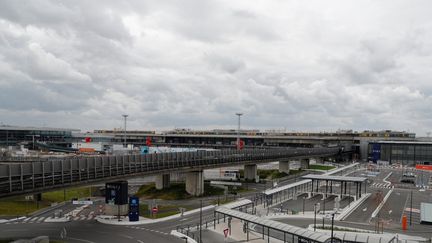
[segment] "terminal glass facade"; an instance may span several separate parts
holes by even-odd
[[[373,143],[369,144],[369,158],[375,162],[376,159],[384,161],[387,161],[391,164],[414,165],[417,164],[432,164],[432,143],[423,143],[419,142],[405,143],[399,143],[383,142],[381,143]]]
[[[13,146],[18,144],[22,142],[32,142],[34,138],[34,140],[38,142],[44,142],[59,143],[70,142],[72,136],[71,131],[65,130],[46,130],[26,129],[0,128],[0,146]]]

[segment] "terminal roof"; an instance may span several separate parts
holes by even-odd
[[[334,181],[353,182],[363,182],[367,180],[368,179],[364,177],[360,177],[342,176],[324,175],[320,175],[310,174],[308,175],[302,176],[302,178],[316,180],[325,180]]]

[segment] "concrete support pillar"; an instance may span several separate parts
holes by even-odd
[[[290,168],[289,163],[290,165],[289,161],[279,161],[279,172],[284,172],[288,174],[289,174]]]
[[[157,175],[155,179],[155,186],[157,190],[161,190],[165,188],[169,188],[170,186],[170,174],[159,174],[161,175]]]
[[[309,168],[310,162],[310,160],[308,159],[301,159],[300,164],[301,162],[301,169],[305,169]]]
[[[255,179],[257,175],[257,165],[255,164],[251,164],[249,165],[245,165],[244,168],[244,178],[248,180],[255,180]]]
[[[194,171],[186,173],[186,191],[191,195],[195,196],[199,196],[203,194],[204,192],[204,182],[203,171]]]

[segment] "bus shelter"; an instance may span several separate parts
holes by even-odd
[[[356,199],[361,198],[362,194],[362,189],[363,185],[365,194],[367,188],[365,183],[368,178],[362,177],[343,176],[325,175],[320,175],[311,174],[301,177],[312,181],[311,189],[311,193],[321,193],[326,197],[329,193],[331,195],[340,194],[341,197],[345,195],[346,197],[347,195],[351,196],[351,189],[353,184],[355,191],[354,195]],[[336,192],[334,189],[335,183],[338,183],[340,188],[340,192]],[[321,185],[324,185],[324,190],[321,192],[319,190]],[[348,193],[346,192],[348,188]]]

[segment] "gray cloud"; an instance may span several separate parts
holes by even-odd
[[[432,61],[432,20],[428,11],[432,6],[428,1],[413,5],[404,1],[357,2],[335,1],[306,4],[300,1],[269,1],[252,5],[247,1],[230,2],[189,0],[183,1],[61,1],[47,0],[24,2],[8,0],[0,2],[0,121],[7,124],[64,126],[86,129],[118,127],[122,125],[120,114],[130,113],[130,127],[136,129],[162,129],[178,127],[209,128],[235,126],[235,111],[245,112],[243,126],[253,128],[285,128],[289,130],[384,129],[412,130],[424,135],[429,130],[432,117],[429,108],[432,104],[432,72],[430,68]]]

